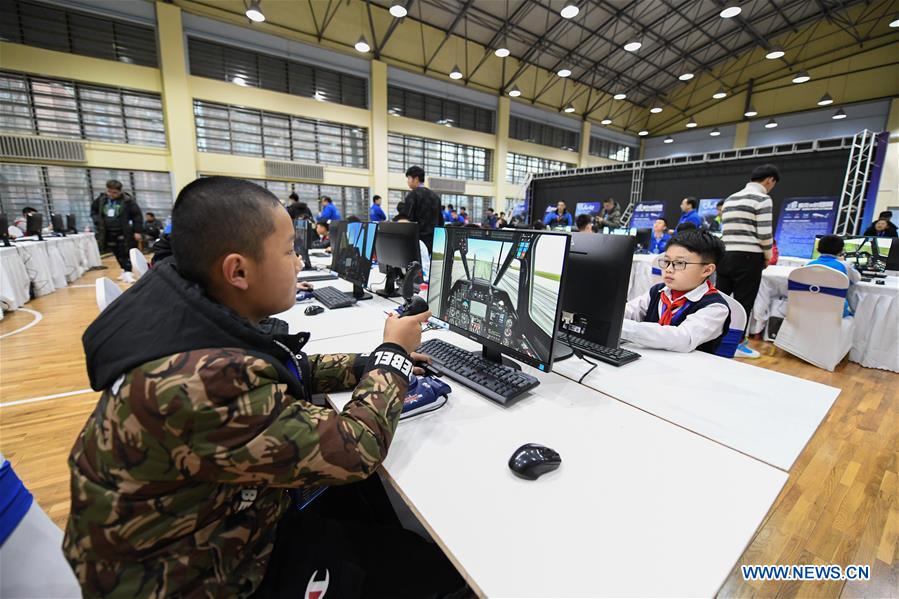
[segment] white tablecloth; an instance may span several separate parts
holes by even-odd
[[[25,267],[15,247],[0,247],[0,307],[4,311],[15,310],[23,306],[29,299],[30,280]]]

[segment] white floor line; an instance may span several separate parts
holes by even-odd
[[[26,330],[32,327],[41,321],[43,317],[41,313],[34,310],[29,309],[25,308],[20,308],[16,311],[31,313],[35,318],[30,322],[22,327],[13,331],[0,335],[0,339],[2,339],[16,334]]]
[[[95,288],[96,286],[97,285],[89,284],[81,284],[77,285],[68,285],[67,289],[68,288]]]
[[[91,388],[61,393],[13,401],[4,403],[0,403],[0,408],[10,407],[12,406],[40,402],[65,397],[84,394],[94,392],[92,388]]]

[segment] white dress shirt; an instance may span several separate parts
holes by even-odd
[[[667,326],[652,322],[642,322],[651,300],[648,292],[626,303],[625,318],[622,326],[621,337],[644,347],[682,352],[690,352],[705,343],[722,335],[724,323],[730,312],[729,307],[724,304],[711,304],[689,315],[677,326]],[[687,301],[694,302],[700,300],[708,290],[708,285],[704,282],[686,294]],[[666,285],[661,291],[671,299],[671,291]],[[664,305],[660,298],[658,306],[660,316]]]

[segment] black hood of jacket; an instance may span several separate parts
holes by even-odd
[[[172,259],[156,264],[122,295],[105,308],[84,333],[82,339],[91,388],[98,391],[109,388],[118,377],[147,362],[182,352],[207,348],[242,348],[271,362],[279,372],[279,378],[289,385],[297,398],[306,395],[296,379],[284,365],[292,357],[274,342],[278,341],[288,347],[300,363],[307,382],[305,357],[299,357],[302,347],[308,340],[308,333],[289,335],[287,323],[271,317],[256,326],[229,308],[209,298],[199,285],[182,277]]]

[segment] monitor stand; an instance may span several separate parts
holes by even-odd
[[[507,366],[515,370],[521,370],[521,365],[512,359],[505,356],[499,351],[491,349],[483,345],[481,351],[472,352],[480,356],[486,360]]]
[[[373,298],[372,294],[365,292],[362,286],[354,284],[352,293],[353,297],[357,300],[368,300]]]
[[[402,296],[397,290],[395,284],[397,279],[401,277],[401,270],[394,267],[389,267],[388,272],[386,276],[384,289],[382,290],[376,291],[376,294],[382,297],[389,298],[397,298]]]
[[[574,352],[571,347],[556,339],[553,346],[553,362],[561,361],[569,358],[573,356]]]

